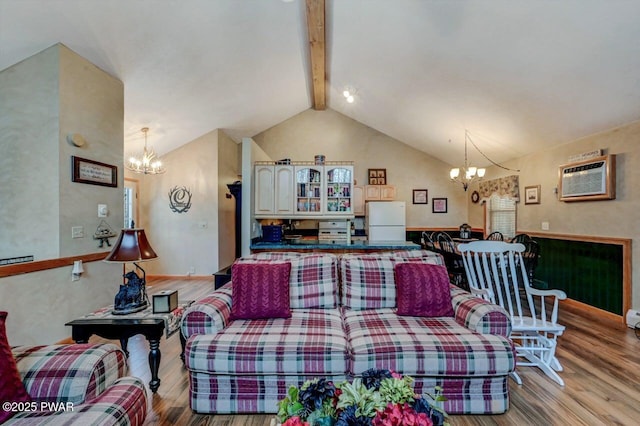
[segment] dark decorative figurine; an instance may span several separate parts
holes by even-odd
[[[148,305],[145,284],[144,280],[139,277],[133,270],[123,275],[127,280],[126,284],[120,286],[119,291],[115,297],[113,314],[122,315],[133,313],[145,309]]]

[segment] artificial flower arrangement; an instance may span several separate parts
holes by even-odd
[[[299,389],[291,385],[286,397],[278,403],[278,417],[283,426],[433,426],[449,426],[445,420],[446,412],[432,404],[446,400],[441,394],[441,389],[437,386],[435,395],[428,395],[432,403],[420,395],[415,394],[413,387],[414,380],[409,376],[404,376],[385,370],[370,369],[364,372],[361,378],[354,379],[352,383],[344,382],[336,385],[332,382],[325,379],[317,379],[306,381]]]

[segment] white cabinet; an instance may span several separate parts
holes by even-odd
[[[393,185],[366,185],[365,188],[365,201],[392,201],[396,199],[396,187]]]
[[[324,187],[323,173],[324,169],[322,166],[295,166],[295,176],[296,196],[294,208],[295,213],[301,215],[318,215],[323,213],[324,209],[323,197]]]
[[[365,207],[364,186],[353,186],[353,193],[352,197],[354,216],[365,216]]]
[[[325,213],[329,215],[338,215],[353,216],[352,194],[353,192],[353,166],[341,165],[336,166],[325,166],[324,170],[326,179],[325,194],[326,194]]]
[[[274,213],[275,199],[274,183],[275,183],[275,165],[256,165],[254,168],[254,213],[257,215],[270,215]]]
[[[254,213],[257,218],[292,218],[311,217],[315,218],[334,217],[354,217],[353,202],[353,163],[345,164],[336,162],[335,164],[317,165],[310,163],[296,163],[284,165],[269,163],[255,163],[254,168]]]
[[[274,212],[277,215],[289,215],[294,213],[294,170],[293,166],[285,165],[275,165],[275,189]]]
[[[395,200],[397,195],[396,188],[394,185],[381,185],[380,194],[380,200],[383,201],[391,201]]]

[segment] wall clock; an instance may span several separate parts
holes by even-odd
[[[471,201],[474,203],[478,203],[480,197],[478,191],[473,191],[471,195]]]

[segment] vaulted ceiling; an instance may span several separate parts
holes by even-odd
[[[640,119],[640,0],[455,0],[326,0],[326,103],[333,109],[449,163],[456,164],[462,160],[465,129],[483,152],[496,161],[504,161]],[[0,70],[60,42],[125,83],[125,151],[141,149],[143,142],[142,127],[150,127],[149,142],[161,155],[214,129],[223,129],[236,139],[254,135],[313,106],[311,67],[304,0],[56,0],[0,0]],[[349,105],[342,94],[346,86],[356,91],[355,102]],[[471,149],[470,158],[480,165],[487,162]]]

